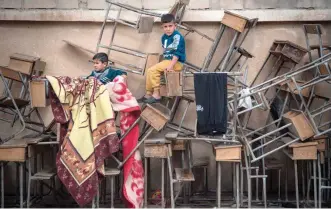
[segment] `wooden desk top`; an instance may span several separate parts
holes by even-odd
[[[37,144],[39,142],[51,138],[48,136],[38,136],[40,137],[26,138],[15,138],[8,141],[3,144],[0,145],[0,149],[4,149],[4,148],[8,149],[9,148],[25,148],[29,145],[33,144]]]

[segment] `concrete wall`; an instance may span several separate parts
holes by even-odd
[[[202,10],[209,9],[207,10],[230,9],[278,9],[276,8],[285,9],[299,9],[303,8],[307,9],[316,8],[331,8],[331,2],[327,0],[275,0],[266,1],[262,0],[191,0],[188,8],[194,10]],[[0,8],[9,9],[82,9],[97,10],[104,9],[106,5],[105,0],[0,0]],[[147,0],[118,0],[118,2],[127,3],[137,7],[143,7],[146,9],[169,9],[176,0],[161,1]]]

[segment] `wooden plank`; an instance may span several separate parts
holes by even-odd
[[[7,67],[1,66],[0,65],[0,70],[4,77],[10,79],[14,80],[15,81],[22,82],[22,81],[18,73],[15,71]]]
[[[168,158],[166,157],[171,156],[171,148],[169,144],[144,144],[144,155],[145,157],[154,158]]]
[[[48,100],[46,97],[46,81],[42,80],[34,80],[30,81],[30,86],[29,84],[30,89],[31,107],[46,107],[48,104]]]
[[[290,111],[283,115],[283,117],[285,122],[288,123],[292,123],[293,125],[289,127],[289,130],[294,134],[295,134],[300,137],[301,141],[304,141],[309,138],[315,135],[315,133],[309,121],[305,116],[303,112],[299,111]]]
[[[243,32],[246,26],[248,19],[238,15],[225,11],[221,23],[241,33]]]
[[[293,148],[293,160],[316,160],[317,158],[317,146],[315,145],[316,146],[312,145],[314,146],[297,147]]]
[[[27,75],[31,75],[33,66],[34,63],[29,62],[25,61],[18,60],[14,59],[10,59],[8,67],[9,68],[15,71],[20,72],[23,74]]]
[[[14,53],[16,54],[13,54],[9,57],[12,59],[14,59],[24,61],[33,63],[34,62],[38,60],[40,60],[40,58],[38,57],[28,55],[19,53]]]
[[[141,114],[141,117],[155,129],[158,131],[159,131],[162,129],[169,119],[169,114],[166,114],[162,112],[163,110],[164,112],[163,108],[162,108],[157,109],[152,106],[149,104],[147,104],[146,109],[145,107]],[[161,111],[160,110],[158,109],[161,109]],[[155,104],[154,105],[155,107]]]
[[[294,46],[291,44],[286,44],[282,50],[283,55],[287,56],[288,57],[297,63],[299,63],[303,57],[306,53],[306,51],[300,50],[300,48],[296,46]]]
[[[138,33],[151,33],[153,28],[154,20],[154,18],[153,17],[145,16],[141,16],[139,20],[138,27]]]
[[[167,96],[171,97],[176,96],[182,96],[183,88],[181,81],[182,72],[167,72],[166,75],[166,82],[167,92]]]
[[[0,147],[0,161],[18,162],[25,162],[26,158],[26,149],[25,147],[7,148],[3,148],[1,145]]]
[[[216,151],[216,161],[231,160],[241,160],[241,149],[242,145],[238,145],[236,146],[229,146],[215,147]]]
[[[289,145],[289,147],[294,148],[300,147],[313,146],[317,146],[318,143],[316,142],[307,142],[303,143],[294,143]]]

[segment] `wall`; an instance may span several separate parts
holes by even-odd
[[[101,25],[98,21],[76,22],[75,20],[62,22],[48,22],[47,16],[39,22],[31,21],[0,21],[0,65],[7,65],[10,54],[18,52],[38,56],[43,60],[47,62],[45,74],[54,75],[80,76],[89,74],[93,66],[87,61],[92,58],[89,54],[71,47],[61,40],[68,40],[90,49],[95,49]],[[288,40],[305,47],[305,41],[302,26],[303,22],[291,22],[266,23],[260,22],[250,33],[242,46],[255,56],[249,63],[249,82],[253,78],[267,56],[269,48],[275,39]],[[206,1],[191,1],[190,10],[216,10],[224,8],[248,10],[253,9],[260,9],[267,12],[269,8],[292,8],[293,10],[312,7],[321,8],[326,5],[330,6],[329,1],[267,1],[262,1],[254,0],[218,1],[214,0]],[[82,0],[78,1],[44,0],[0,0],[0,7],[12,9],[0,10],[0,16],[7,13],[14,14],[9,11],[27,12],[27,10],[36,11],[59,9],[68,9],[93,10],[102,9],[103,1],[92,1]],[[137,49],[146,52],[161,52],[159,40],[162,33],[160,26],[156,23],[151,34],[137,34],[132,28],[119,27],[115,40],[117,44]],[[188,61],[200,67],[212,43],[194,34],[186,36]],[[203,143],[194,143],[193,147],[195,160],[205,157],[210,159],[209,171],[209,188],[215,189],[216,170],[210,146]],[[144,89],[144,76],[129,74],[129,87],[136,97],[142,96]],[[219,27],[219,23],[197,23],[191,22],[190,25],[214,38]],[[122,61],[142,65],[142,61],[128,56],[124,56],[113,52],[111,56]],[[216,54],[220,56],[224,53],[224,49],[230,42],[231,33],[227,31]],[[164,0],[162,4],[144,0],[150,3],[144,6],[156,9],[168,9],[171,4]],[[331,26],[329,22],[322,22],[324,30],[323,40],[327,45],[331,41],[328,35],[331,31]],[[191,106],[190,113],[185,120],[185,125],[192,128],[195,120],[195,107]],[[223,189],[229,191],[232,187],[230,181],[231,173],[226,171],[222,177],[224,181]],[[52,116],[50,108],[40,109],[47,124]],[[14,185],[15,179],[6,171],[6,191],[10,191],[9,182]],[[103,42],[108,44],[112,26],[110,22],[104,34],[108,34]],[[0,127],[1,133],[8,133],[9,125],[2,123]],[[154,162],[153,166],[157,176],[160,169],[159,163]],[[152,178],[152,187],[156,188],[159,184],[159,179]],[[282,160],[286,158],[279,152],[276,157]],[[224,165],[223,171],[229,170],[229,165]],[[137,7],[139,1],[133,1]],[[326,91],[326,87],[318,89]],[[293,175],[289,181],[293,183]],[[318,18],[325,21],[325,17]],[[101,10],[100,14],[105,13]],[[288,188],[292,190],[293,186]]]
[[[307,9],[318,8],[331,8],[331,2],[327,0],[274,0],[267,1],[261,0],[191,0],[188,8],[192,10],[200,10],[237,9],[239,10],[244,9],[299,9],[303,8]],[[106,4],[105,0],[0,0],[0,8],[11,9],[80,9],[99,10],[105,8]],[[143,7],[146,9],[156,10],[161,9],[169,9],[174,4],[175,0],[162,1],[146,0],[119,0],[116,2],[127,3],[136,7]]]

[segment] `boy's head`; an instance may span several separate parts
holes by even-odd
[[[175,19],[174,15],[170,14],[164,14],[166,15],[162,15],[161,19],[162,27],[164,31],[165,34],[169,36],[172,35],[176,28]]]
[[[101,71],[105,69],[108,65],[108,55],[105,53],[98,53],[94,55],[93,59],[94,67],[96,71]]]

